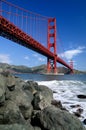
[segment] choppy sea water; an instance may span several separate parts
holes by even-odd
[[[82,94],[82,95],[86,95],[86,76],[85,74],[75,75],[48,75],[32,74],[20,74],[16,75],[18,76],[25,80],[30,80],[37,81],[39,85],[45,85],[51,89],[52,89],[54,93],[53,94],[54,99],[59,100],[60,100],[63,106],[71,113],[72,113],[76,112],[79,108],[83,109],[83,111],[80,118],[79,118],[82,122],[85,118],[86,120],[86,99],[81,99],[77,97],[77,95]],[[72,105],[76,105],[79,106],[74,108],[70,106]]]

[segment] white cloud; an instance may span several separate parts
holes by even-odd
[[[27,56],[24,57],[25,60],[29,60],[29,57]]]
[[[37,54],[33,54],[34,57],[39,57],[39,55]]]
[[[10,56],[9,54],[0,54],[0,62],[5,63],[11,64],[9,63],[11,63]]]
[[[39,54],[33,54],[33,55],[36,59],[37,60],[41,62],[45,62],[46,61],[44,57],[43,57]]]
[[[78,48],[70,50],[68,50],[63,53],[59,54],[59,56],[64,57],[69,60],[78,55],[81,53],[83,53],[85,48],[86,48],[86,47],[78,47]]]
[[[45,59],[40,57],[37,59],[41,62],[44,62],[45,60]]]

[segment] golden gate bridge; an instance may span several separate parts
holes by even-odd
[[[57,62],[61,63],[63,65],[69,69],[70,69],[70,72],[73,73],[73,65],[72,61],[70,65],[69,65],[61,58],[57,55],[56,44],[56,18],[51,18],[35,13],[32,12],[17,6],[5,0],[0,0],[0,36],[1,36],[15,42],[16,43],[28,48],[37,52],[47,57],[47,73],[51,73],[52,69],[55,74],[58,72],[57,66]],[[46,44],[47,42],[47,47],[45,46]]]

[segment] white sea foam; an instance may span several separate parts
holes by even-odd
[[[86,117],[86,99],[81,99],[77,98],[77,95],[80,94],[86,94],[86,84],[80,81],[76,81],[70,80],[69,81],[65,80],[60,81],[54,80],[52,81],[39,81],[38,84],[41,85],[45,85],[51,89],[55,92],[53,95],[54,99],[59,100],[61,101],[64,107],[68,110],[69,110],[70,113],[74,113],[78,108],[82,108],[83,110],[83,112],[80,118],[80,120],[81,120],[83,121]],[[81,105],[77,108],[72,108],[71,105]]]

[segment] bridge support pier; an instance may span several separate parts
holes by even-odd
[[[50,59],[48,56],[47,63],[47,73],[52,73],[57,74],[57,66],[56,62],[57,64],[56,57],[57,57],[56,52],[56,19],[55,18],[52,18],[48,19],[48,41],[47,42],[48,50],[53,52],[54,54],[54,59]]]
[[[73,74],[74,73],[73,68],[73,61],[71,59],[70,64],[70,66],[72,70],[70,73]]]

